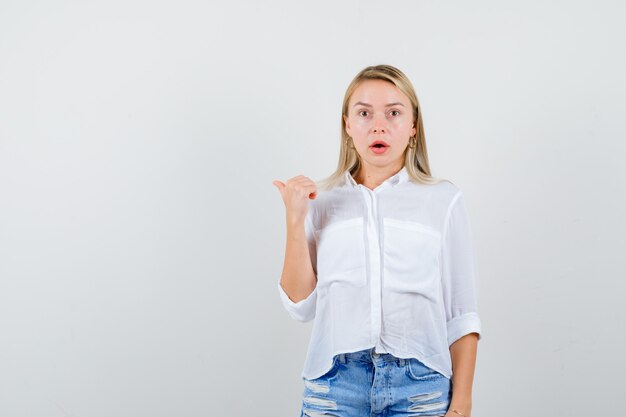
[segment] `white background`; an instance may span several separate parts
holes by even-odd
[[[483,325],[475,375],[472,417],[616,415],[623,411],[625,296],[626,200],[625,146],[626,102],[626,7],[622,1],[345,1],[341,2],[77,1],[0,1],[0,417],[297,416],[300,410],[302,368],[311,326],[291,320],[280,304],[276,286],[282,269],[285,239],[284,204],[272,181],[302,174],[318,180],[333,172],[338,160],[341,99],[349,82],[364,66],[385,63],[399,67],[413,81],[423,110],[432,173],[452,180],[465,191],[474,232],[480,280],[479,308]]]

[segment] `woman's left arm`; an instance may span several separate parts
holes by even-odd
[[[449,410],[445,417],[461,417],[451,410],[454,409],[468,417],[471,417],[472,399],[472,389],[476,359],[477,351],[478,337],[477,333],[470,333],[456,340],[450,347],[450,351],[453,371],[452,384],[454,388]]]
[[[478,276],[468,210],[462,193],[458,192],[451,204],[447,218],[442,249],[442,282],[443,296],[446,318],[448,344],[452,366],[452,396],[448,412],[445,417],[471,417],[472,399],[472,387],[476,362],[477,345],[482,336],[481,323],[477,305],[478,295]]]

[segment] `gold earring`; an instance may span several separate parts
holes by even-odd
[[[411,148],[415,148],[417,144],[416,141],[416,137],[410,137],[409,142],[409,147]]]

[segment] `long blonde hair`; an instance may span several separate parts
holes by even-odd
[[[346,131],[346,124],[343,116],[348,117],[348,108],[350,99],[353,93],[363,80],[383,80],[391,83],[401,90],[410,100],[413,111],[413,119],[416,124],[416,146],[412,148],[408,145],[404,153],[404,164],[411,180],[425,184],[435,184],[445,180],[431,176],[427,153],[422,116],[418,99],[412,84],[402,71],[390,65],[367,66],[356,75],[346,90],[343,101],[341,124],[341,137],[339,161],[335,172],[326,178],[315,183],[320,190],[328,190],[342,182],[344,173],[348,170],[352,176],[360,169],[361,164],[360,157],[354,148],[349,147],[347,141],[349,137]]]

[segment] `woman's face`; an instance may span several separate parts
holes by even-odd
[[[392,83],[382,80],[364,80],[356,89],[351,96],[348,107],[348,117],[344,117],[347,133],[351,137],[357,152],[361,156],[361,161],[365,166],[386,167],[396,167],[404,165],[403,153],[407,146],[410,138],[416,134],[416,130],[413,126],[413,112],[409,98]],[[381,148],[372,146],[379,141],[383,141],[385,146]]]

